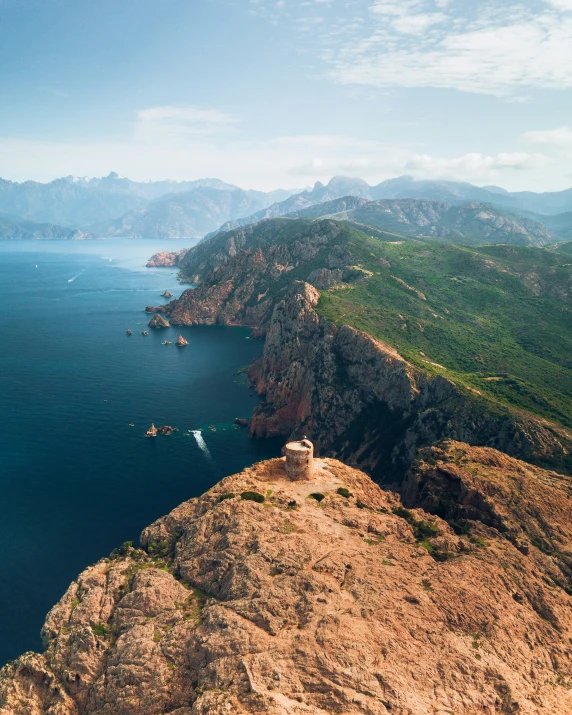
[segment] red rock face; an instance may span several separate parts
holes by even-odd
[[[407,362],[391,347],[349,326],[338,327],[320,317],[315,310],[319,297],[318,291],[307,283],[298,282],[276,306],[267,330],[263,356],[249,368],[249,378],[262,399],[251,420],[251,435],[258,437],[308,435],[322,452],[363,468],[377,479],[401,480],[418,449],[444,438],[462,439],[473,444],[491,445],[514,456],[542,464],[564,465],[572,440],[568,433],[534,417],[508,412],[488,412],[486,406],[472,402],[446,378],[430,376]]]
[[[224,480],[202,497],[183,504],[143,532],[141,542],[146,551],[129,548],[87,569],[48,615],[43,633],[47,648],[43,655],[26,654],[0,671],[0,714],[115,715],[225,715],[229,713],[265,713],[272,715],[343,713],[362,715],[453,713],[459,715],[523,713],[530,715],[564,715],[572,713],[572,597],[568,594],[572,548],[569,520],[571,479],[533,467],[491,450],[450,442],[423,453],[407,480],[409,510],[403,508],[397,496],[376,486],[367,476],[336,461],[318,459],[310,482],[290,482],[281,459],[265,462]],[[442,501],[452,484],[462,514],[448,522],[418,507],[418,502]],[[240,498],[247,491],[264,496],[264,504]]]
[[[181,268],[199,284],[164,307],[172,325],[216,324],[245,325],[254,328],[254,336],[266,336],[264,356],[250,368],[249,377],[262,400],[251,421],[251,434],[257,437],[280,436],[297,438],[306,433],[323,452],[364,469],[378,479],[401,480],[418,449],[444,438],[460,439],[473,444],[490,445],[519,458],[565,471],[571,468],[572,434],[534,417],[478,403],[444,377],[434,377],[409,364],[393,348],[350,326],[337,326],[320,318],[315,309],[320,296],[315,287],[362,279],[364,272],[352,265],[353,258],[348,248],[336,244],[341,228],[330,220],[304,226],[285,243],[279,244],[281,227],[292,228],[291,220],[281,224],[270,223],[214,237],[187,252]],[[316,263],[329,267],[316,270]],[[308,280],[296,281],[298,275]]]
[[[146,265],[148,267],[173,267],[179,264],[179,262],[184,256],[187,251],[185,250],[170,252],[165,251],[154,254],[149,260]]]
[[[243,325],[253,327],[257,336],[264,335],[275,305],[275,292],[295,268],[303,269],[304,264],[317,256],[324,247],[331,253],[335,250],[326,248],[340,233],[339,227],[332,222],[324,221],[317,225],[306,225],[287,243],[280,243],[280,236],[269,228],[266,235],[264,227],[256,229],[251,226],[228,235],[218,236],[190,250],[181,263],[182,271],[190,281],[197,284],[196,288],[185,291],[178,300],[171,303],[169,310],[171,323],[177,325],[210,324]],[[292,222],[286,221],[284,225],[290,227]],[[253,239],[254,231],[261,233]],[[349,260],[352,256],[342,256]]]

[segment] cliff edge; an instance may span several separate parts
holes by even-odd
[[[218,235],[189,250],[180,263],[181,271],[195,286],[162,308],[172,325],[222,324],[251,326],[255,336],[265,337],[264,354],[247,372],[261,399],[251,423],[252,437],[309,435],[321,452],[367,471],[375,480],[399,484],[418,449],[445,438],[491,447],[540,466],[572,474],[572,415],[569,396],[572,386],[570,330],[570,265],[540,250],[509,247],[462,249],[452,246],[378,240],[341,223],[325,219],[316,223],[282,218]]]
[[[569,570],[572,559],[570,478],[536,468],[491,450],[447,441],[423,452],[405,481],[407,510],[394,493],[382,490],[363,473],[332,459],[317,460],[311,481],[289,482],[281,459],[264,462],[222,481],[200,498],[190,500],[143,531],[140,550],[128,545],[84,571],[48,616],[43,631],[46,653],[23,655],[0,671],[0,715],[137,715],[216,715],[220,713],[416,715],[495,713],[572,714],[572,594]],[[415,507],[421,503],[444,518]]]

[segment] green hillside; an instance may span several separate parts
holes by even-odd
[[[394,346],[411,362],[433,373],[439,373],[482,395],[572,427],[572,308],[569,288],[572,270],[557,253],[548,250],[505,246],[492,246],[472,249],[449,245],[416,242],[384,243],[355,231],[347,231],[347,244],[359,265],[373,273],[371,277],[347,287],[323,292],[318,312],[335,322],[353,325]]]
[[[566,255],[572,255],[572,241],[568,241],[570,242],[559,243],[554,245],[554,249],[557,251]]]
[[[310,281],[321,291],[320,314],[336,323],[352,325],[397,348],[405,358],[426,371],[446,376],[471,392],[474,399],[485,399],[531,412],[572,428],[572,264],[565,247],[538,248],[502,245],[472,247],[408,238],[379,231],[373,236],[348,223],[324,220],[282,218],[263,222],[217,236],[190,249],[181,264],[182,274],[200,286],[205,301],[210,287],[228,281],[233,289],[227,300],[233,307],[233,322],[249,324],[248,311],[253,311],[257,321],[270,319],[273,306],[295,280]],[[192,294],[183,296],[178,309],[184,312]],[[263,313],[257,311],[262,295],[266,299]]]

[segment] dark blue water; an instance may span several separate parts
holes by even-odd
[[[35,242],[0,244],[0,645],[0,664],[24,651],[41,648],[39,633],[45,615],[80,571],[127,540],[136,540],[142,528],[184,500],[200,494],[223,476],[278,453],[276,441],[254,441],[232,424],[235,417],[250,417],[257,401],[237,372],[261,354],[262,342],[250,338],[247,329],[215,327],[176,328],[140,335],[149,320],[143,306],[162,302],[159,296],[165,289],[180,294],[174,270],[144,268],[145,261],[154,251],[180,247],[175,242],[121,241],[72,243]],[[147,440],[143,435],[151,422],[176,426],[180,431],[170,436]],[[175,340],[180,333],[190,342],[187,348],[161,345],[164,339]],[[200,430],[208,451],[204,450],[190,430]]]

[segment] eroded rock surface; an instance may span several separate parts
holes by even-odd
[[[320,293],[308,283],[296,282],[276,305],[267,331],[263,356],[249,368],[249,377],[262,399],[251,421],[251,435],[259,437],[309,435],[321,451],[367,470],[378,481],[401,479],[418,449],[445,438],[496,448],[511,455],[542,465],[550,465],[565,469],[572,446],[572,434],[527,414],[489,408],[485,402],[478,402],[459,390],[452,381],[440,376],[433,376],[410,364],[393,348],[350,326],[337,326],[317,314]]]
[[[188,249],[171,252],[165,251],[159,252],[153,255],[148,261],[146,265],[148,267],[174,267],[178,265],[186,253]]]
[[[170,323],[159,313],[157,311],[153,317],[148,324],[150,328],[158,329],[170,327]]]
[[[87,569],[48,615],[43,633],[47,649],[43,655],[25,654],[0,672],[0,715],[136,715],[222,715],[227,713],[408,715],[524,713],[528,715],[572,713],[572,598],[557,566],[561,553],[570,553],[570,528],[559,532],[571,505],[569,478],[535,469],[495,452],[448,442],[421,456],[408,479],[408,503],[419,499],[433,508],[444,478],[463,484],[470,496],[461,503],[463,526],[417,509],[404,510],[396,494],[382,490],[365,475],[334,460],[318,460],[312,482],[287,482],[282,459],[265,462],[224,480],[200,498],[186,502],[142,532],[143,551],[127,547]],[[526,553],[511,531],[531,516],[536,509],[544,530],[559,533],[552,554],[530,537]],[[243,492],[256,492],[265,498],[264,504],[240,498]],[[499,519],[488,519],[492,507],[498,509]],[[495,486],[487,496],[487,479]]]

